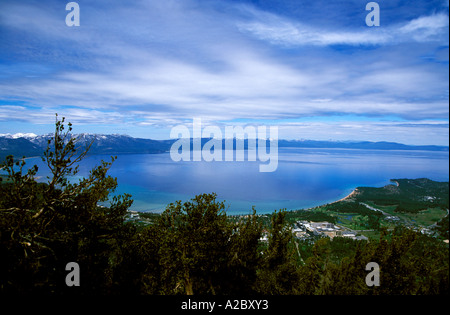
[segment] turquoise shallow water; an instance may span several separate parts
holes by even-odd
[[[389,184],[389,180],[395,178],[416,178],[425,177],[439,181],[449,181],[449,152],[413,151],[396,151],[327,149],[280,148],[278,167],[276,171],[271,173],[259,173],[260,161],[252,162],[246,161],[214,162],[172,161],[168,153],[158,154],[120,155],[111,168],[109,174],[118,179],[119,186],[116,193],[130,193],[134,200],[131,210],[159,212],[164,210],[166,205],[177,200],[186,201],[198,194],[216,192],[219,200],[225,200],[228,214],[247,214],[254,205],[259,213],[270,213],[275,210],[284,208],[290,210],[312,207],[340,199],[347,195],[357,186],[370,186],[377,187]],[[87,176],[90,169],[99,164],[102,159],[110,160],[109,156],[96,155],[87,157],[80,165],[80,176]],[[28,165],[38,164],[41,178],[45,178],[48,173],[42,161],[37,158],[27,160]]]

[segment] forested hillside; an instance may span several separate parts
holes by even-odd
[[[363,187],[358,187],[357,192],[353,197],[356,201],[367,200],[373,201],[375,204],[383,206],[390,205],[397,205],[396,212],[415,212],[426,209],[430,207],[439,207],[445,210],[449,208],[449,182],[436,182],[422,177],[422,179],[393,179],[394,185],[388,185],[381,188]]]

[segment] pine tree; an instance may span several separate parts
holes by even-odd
[[[263,253],[263,259],[261,267],[258,273],[258,292],[264,294],[295,294],[298,292],[299,276],[296,261],[296,251],[292,231],[285,219],[286,211],[275,211],[271,219],[271,224],[269,234],[269,241],[267,249]]]
[[[23,292],[61,293],[76,289],[67,287],[65,281],[67,263],[74,262],[79,264],[82,277],[80,287],[74,292],[83,293],[95,292],[100,293],[109,291],[113,269],[112,262],[118,251],[118,240],[123,239],[132,233],[133,228],[123,223],[126,212],[132,202],[129,195],[117,196],[109,200],[108,196],[117,186],[117,180],[106,175],[114,160],[110,162],[102,162],[100,166],[92,169],[88,177],[73,183],[70,178],[78,173],[78,164],[88,153],[90,146],[82,147],[71,133],[72,127],[69,122],[67,131],[64,123],[65,119],[60,120],[56,117],[54,137],[50,140],[42,158],[49,168],[51,173],[46,184],[40,184],[36,182],[37,166],[32,167],[24,174],[25,159],[16,160],[10,155],[1,166],[8,174],[8,183],[1,186],[2,196],[0,203],[0,252],[2,260],[0,283],[0,290],[4,292]],[[110,200],[110,207],[102,207],[97,204]]]
[[[162,215],[157,227],[161,237],[161,248],[160,252],[162,268],[167,269],[167,276],[177,281],[176,286],[171,293],[177,293],[179,289],[189,296],[195,293],[204,294],[217,294],[227,266],[227,258],[232,230],[227,220],[224,203],[216,201],[216,194],[203,194],[197,196],[190,201],[184,203],[180,201],[170,204]]]

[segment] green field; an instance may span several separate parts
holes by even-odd
[[[434,229],[435,224],[447,216],[449,205],[449,182],[437,182],[427,179],[394,179],[395,184],[379,188],[369,187],[358,187],[353,195],[343,200],[306,210],[292,211],[287,216],[290,222],[294,222],[298,220],[321,221],[327,221],[358,231],[370,238],[377,238],[382,228],[392,229],[399,225],[405,226],[417,229]]]

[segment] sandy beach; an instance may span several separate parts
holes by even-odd
[[[343,198],[334,202],[334,203],[347,200],[351,198],[357,194],[358,194],[358,190],[356,187],[350,194]]]

